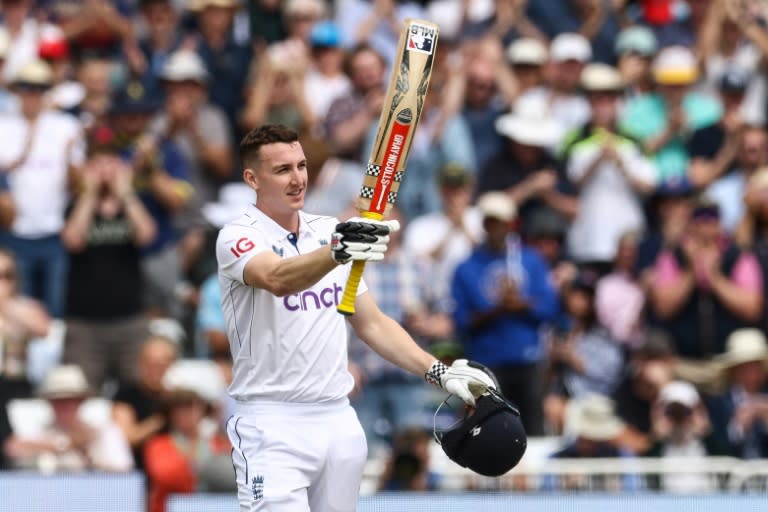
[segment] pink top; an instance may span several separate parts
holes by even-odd
[[[732,269],[729,277],[733,284],[746,291],[761,292],[763,287],[762,271],[756,257],[750,251],[741,253]],[[660,253],[654,268],[656,284],[662,286],[670,285],[680,277],[681,270],[673,253],[669,250],[665,250]],[[709,284],[703,276],[698,275],[697,279],[700,286],[704,288],[709,288]]]

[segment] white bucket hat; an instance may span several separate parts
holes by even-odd
[[[730,368],[737,365],[749,362],[762,361],[768,365],[768,343],[765,336],[761,330],[756,328],[739,329],[730,334],[726,342],[726,352],[720,355],[718,359],[724,368]]]
[[[255,191],[243,183],[232,183],[222,186],[219,192],[219,200],[216,202],[211,202],[204,204],[201,210],[205,219],[215,227],[222,227],[227,223],[236,219],[242,214],[246,208],[256,202],[256,195]]]
[[[92,391],[88,384],[85,374],[79,366],[75,365],[62,365],[51,369],[44,379],[39,390],[40,397],[46,399],[84,398],[91,394]]]
[[[678,403],[692,409],[698,405],[700,401],[700,397],[695,387],[690,383],[683,381],[672,381],[664,386],[659,393],[659,401],[664,404]]]
[[[495,125],[497,132],[521,144],[539,147],[550,147],[554,145],[561,139],[563,130],[561,124],[550,114],[548,106],[544,99],[537,96],[523,96],[516,101],[512,112],[501,116],[497,119]]]
[[[189,50],[179,50],[172,53],[163,68],[160,77],[165,80],[175,82],[189,80],[204,83],[208,80],[209,75],[202,60],[196,52]]]
[[[615,414],[613,401],[607,397],[596,394],[590,394],[580,398],[572,400],[568,406],[565,419],[565,433],[574,437],[580,437],[595,441],[607,441],[613,439],[621,433],[625,425]]]

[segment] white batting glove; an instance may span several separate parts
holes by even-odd
[[[337,224],[336,229],[331,238],[331,250],[334,260],[341,265],[353,260],[370,261],[382,261],[390,240],[389,234],[400,230],[400,224],[397,220],[379,221],[358,217],[354,217],[344,222]]]
[[[468,359],[456,359],[450,367],[436,359],[425,375],[427,381],[462,399],[467,405],[475,406],[475,398],[486,392],[488,388],[495,389],[495,384],[492,378],[485,372],[477,368],[470,366]]]

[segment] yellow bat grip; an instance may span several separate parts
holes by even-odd
[[[355,313],[355,301],[359,284],[363,274],[365,266],[365,261],[353,261],[348,279],[346,283],[341,302],[337,307],[337,311],[343,315],[350,316]],[[361,217],[377,220],[383,220],[383,215],[372,212],[362,212]]]

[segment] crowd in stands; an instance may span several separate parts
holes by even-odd
[[[163,511],[165,496],[174,492],[235,491],[225,427],[231,406],[224,391],[232,369],[213,252],[217,230],[256,198],[240,181],[238,142],[252,127],[279,122],[299,132],[310,170],[306,211],[343,218],[353,216],[363,169],[374,140],[401,23],[407,17],[431,19],[441,27],[432,80],[393,215],[404,225],[382,263],[366,266],[365,280],[381,307],[440,359],[474,359],[493,370],[505,395],[519,406],[529,436],[563,436],[564,446],[552,457],[707,456],[768,458],[768,137],[768,13],[755,2],[708,0],[116,0],[0,0],[0,456],[6,469],[146,471],[151,511]],[[437,489],[425,449],[440,393],[378,357],[353,336],[348,349],[356,387],[350,395],[375,454],[391,450],[381,489]],[[35,398],[51,408],[37,429],[8,417],[14,400]],[[64,326],[60,349],[41,372],[29,347],[58,329]],[[110,414],[98,422],[86,422],[78,411],[95,396],[108,401]],[[680,477],[663,484],[693,490],[697,481]]]

